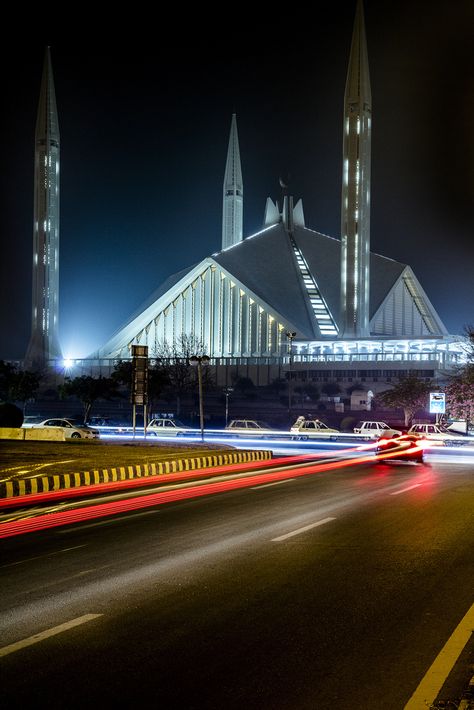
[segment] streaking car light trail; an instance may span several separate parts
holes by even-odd
[[[294,478],[333,470],[374,461],[374,457],[365,455],[351,459],[319,463],[301,468],[249,476],[243,479],[221,481],[187,487],[177,490],[169,490],[156,493],[143,497],[91,505],[86,508],[82,508],[45,514],[21,520],[8,521],[0,525],[0,539],[84,521],[155,506],[254,486],[286,479],[290,476]],[[377,460],[399,456],[398,452],[377,455]],[[275,464],[275,460],[269,463]]]
[[[10,509],[38,504],[53,503],[78,497],[93,496],[114,491],[145,487],[167,482],[171,484],[193,479],[207,478],[235,474],[281,466],[288,466],[300,463],[306,464],[318,458],[328,458],[327,452],[314,452],[310,454],[304,454],[275,458],[265,461],[248,462],[223,465],[210,468],[135,478],[118,481],[71,488],[13,497],[0,500],[0,509]],[[376,444],[372,443],[336,452],[338,457],[343,457],[357,455],[360,451],[374,449]]]

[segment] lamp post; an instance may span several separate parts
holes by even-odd
[[[287,338],[288,342],[289,367],[288,372],[288,413],[289,425],[292,425],[291,417],[292,405],[292,354],[292,345],[293,341],[296,336],[296,332],[287,331],[285,334]]]
[[[204,423],[203,402],[202,379],[202,363],[207,364],[210,360],[209,356],[204,355],[200,356],[194,355],[189,358],[189,363],[193,366],[197,366],[198,370],[198,379],[199,401],[200,423],[201,437],[201,441],[204,441]]]
[[[233,393],[234,389],[235,388],[229,387],[225,387],[223,390],[226,399],[225,410],[225,425],[227,428],[228,422],[228,404],[229,396]]]

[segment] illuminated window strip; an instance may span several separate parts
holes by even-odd
[[[292,236],[290,236],[291,242],[299,269],[305,286],[307,290],[312,309],[320,330],[323,335],[337,335],[338,332],[337,327],[320,293],[316,283],[312,275],[302,254]]]
[[[432,334],[436,332],[436,326],[432,317],[428,311],[422,298],[418,292],[411,276],[406,274],[403,279],[408,290],[413,299],[415,305],[419,312],[421,317],[430,333]]]

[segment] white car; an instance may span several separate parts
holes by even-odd
[[[416,424],[411,426],[408,432],[410,434],[414,433],[422,435],[426,439],[434,445],[448,445],[450,440],[458,440],[463,437],[441,429],[438,425],[432,424]]]
[[[317,419],[313,420],[307,420],[303,417],[299,417],[291,428],[290,431],[292,435],[292,439],[297,439],[302,440],[310,438],[323,438],[329,435],[339,433],[337,429],[331,428],[324,423]]]
[[[266,438],[269,436],[275,437],[281,435],[281,432],[272,429],[269,425],[262,421],[245,419],[239,420],[232,420],[223,431],[227,434],[234,434],[244,438],[247,437],[255,437]]]
[[[193,430],[183,424],[183,423],[176,419],[166,418],[156,418],[151,420],[146,430],[147,433],[155,436],[161,436],[170,437],[183,436],[189,432],[193,432]]]
[[[362,435],[368,438],[391,437],[399,436],[403,433],[399,430],[394,429],[384,422],[380,421],[362,421],[353,429],[354,433]]]
[[[31,425],[31,428],[43,428],[50,427],[59,428],[63,430],[65,438],[77,439],[81,438],[88,439],[98,439],[100,436],[99,431],[84,424],[73,422],[67,419],[52,418],[50,419],[46,419],[39,423]]]

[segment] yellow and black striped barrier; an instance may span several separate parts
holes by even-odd
[[[167,460],[159,462],[114,467],[106,469],[99,469],[77,473],[69,473],[30,478],[21,478],[0,482],[0,499],[67,489],[82,486],[95,485],[105,483],[203,469],[230,464],[272,459],[272,451],[251,451],[241,450],[209,455]]]

